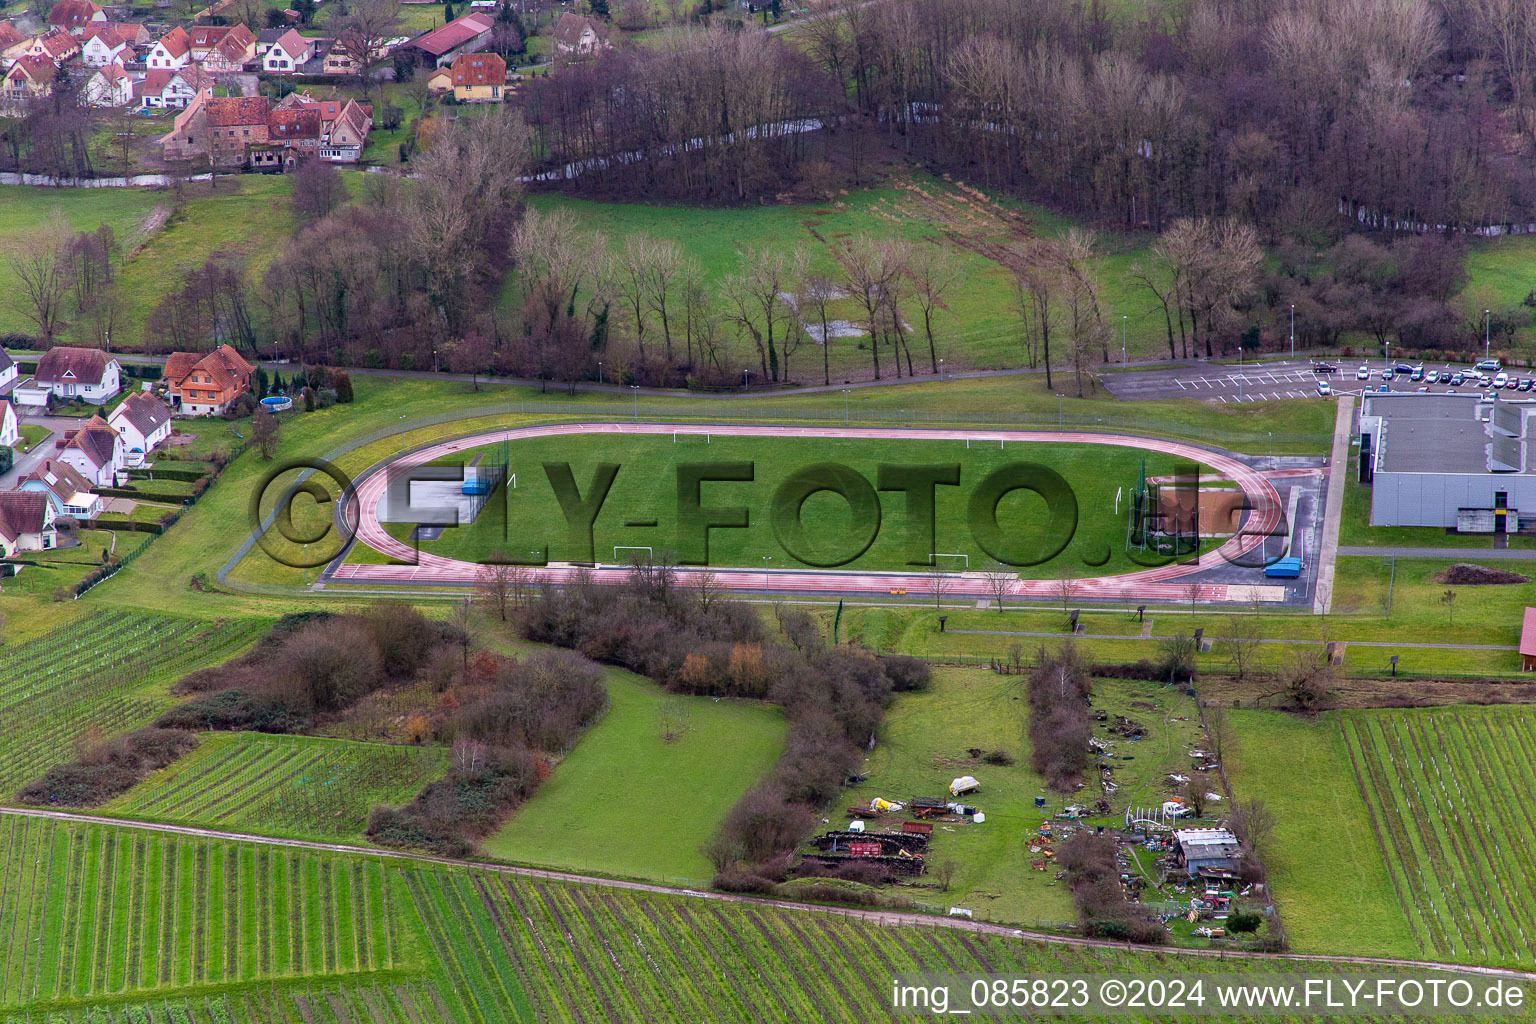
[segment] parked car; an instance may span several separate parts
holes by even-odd
[[[1424,379],[1424,369],[1422,364],[1412,368],[1410,374],[1410,380],[1417,381]]]
[[[1448,379],[1448,383],[1453,387],[1459,387],[1465,383],[1465,378],[1463,372],[1457,371],[1452,373]]]
[[[1532,378],[1521,378],[1518,385],[1518,390],[1523,391],[1529,391],[1534,383]]]
[[[1316,389],[1319,396],[1327,396],[1331,395],[1331,388],[1329,384],[1326,380],[1318,380],[1316,383]]]
[[[1475,363],[1474,368],[1480,371],[1486,371],[1496,373],[1501,369],[1501,364],[1499,360],[1490,358]]]
[[[1417,393],[1428,393],[1430,389],[1426,386],[1421,386],[1416,389]]]
[[[1427,383],[1433,384],[1438,382],[1440,378],[1440,372],[1435,370],[1429,370],[1425,376],[1425,379]]]
[[[1378,393],[1389,393],[1390,389],[1389,385],[1384,383],[1384,384],[1379,385],[1377,389]]]
[[[1396,373],[1410,375],[1414,372],[1415,368],[1412,364],[1408,364],[1404,362],[1395,363],[1394,369]]]
[[[1499,372],[1493,379],[1493,388],[1500,389],[1505,386],[1509,379],[1507,374],[1503,372]]]
[[[1358,369],[1356,375],[1356,380],[1368,380],[1370,376],[1370,371],[1367,365],[1361,365]]]
[[[1390,382],[1393,378],[1394,374],[1392,367],[1387,367],[1380,372],[1381,380]]]
[[[1518,386],[1518,379],[1512,376],[1507,379],[1504,388],[1507,390],[1516,389]]]

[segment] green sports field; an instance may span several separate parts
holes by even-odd
[[[707,552],[708,564],[751,568],[808,566],[917,571],[936,553],[944,570],[985,569],[993,560],[969,525],[972,497],[990,474],[1021,463],[1042,465],[1065,481],[1076,498],[1052,507],[1035,490],[1011,490],[996,507],[999,541],[989,543],[993,553],[1045,562],[1022,570],[1037,577],[1102,575],[1141,568],[1124,552],[1125,508],[1145,464],[1147,476],[1173,471],[1176,462],[1168,456],[1120,446],[944,441],[713,437],[684,434],[672,436],[576,435],[535,438],[484,448],[447,461],[491,463],[505,457],[518,485],[505,488],[506,505],[490,501],[472,525],[446,529],[438,540],[422,542],[422,551],[474,561],[486,561],[497,551],[522,560],[547,547],[550,560],[624,562],[644,552],[697,563]],[[777,495],[793,492],[786,481],[832,462],[858,473],[871,500],[882,465],[958,467],[959,485],[935,487],[935,534],[908,519],[902,493],[882,492],[877,513],[854,515],[849,501],[827,489],[813,494],[800,505],[776,506]],[[746,508],[746,527],[710,529],[706,546],[679,508],[679,467],[697,464],[749,466],[752,479],[702,485],[702,505]],[[547,465],[567,463],[579,492],[589,495],[597,466],[610,463],[619,467],[586,546],[586,533],[569,530]],[[1047,557],[1068,537],[1072,538],[1062,557]],[[799,507],[803,533],[795,535],[794,508]]]

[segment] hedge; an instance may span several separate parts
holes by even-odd
[[[136,480],[150,480],[155,478],[188,482],[195,482],[209,474],[210,469],[182,468],[162,468],[158,466],[153,470],[135,469],[130,471],[130,478]]]

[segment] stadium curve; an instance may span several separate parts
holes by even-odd
[[[396,565],[347,563],[344,552],[322,573],[322,582],[345,584],[460,586],[474,584],[480,565],[421,551],[389,535],[377,515],[390,478],[386,469],[407,470],[473,449],[507,441],[563,434],[686,434],[724,436],[1059,443],[1110,445],[1158,452],[1204,464],[1242,488],[1251,510],[1232,538],[1196,560],[1116,575],[1078,578],[1071,584],[1078,599],[1173,601],[1194,599],[1211,602],[1254,600],[1262,586],[1180,580],[1233,561],[1260,545],[1281,520],[1280,498],[1268,476],[1226,453],[1184,442],[1144,436],[1076,431],[1023,431],[970,429],[593,422],[563,422],[484,431],[394,456],[370,467],[355,483],[358,522],[354,540],[398,561]],[[744,592],[862,596],[932,592],[930,572],[870,572],[853,570],[692,568],[680,567],[678,572],[709,571],[727,589]],[[532,569],[537,580],[559,584],[585,572],[596,583],[621,583],[629,567],[603,564],[593,568],[558,564]],[[942,592],[951,598],[992,598],[993,586],[982,572],[946,573]],[[1009,584],[1009,597],[1028,599],[1060,597],[1062,585],[1059,579],[1017,580]]]

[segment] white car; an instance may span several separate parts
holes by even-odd
[[[1329,383],[1325,380],[1318,380],[1316,383],[1316,389],[1319,396],[1329,396],[1332,392]]]
[[[1493,379],[1493,387],[1499,389],[1503,389],[1509,380],[1507,373],[1500,371]]]
[[[1431,370],[1426,373],[1425,378],[1426,382],[1431,384],[1438,383],[1440,376],[1439,371]]]
[[[1368,380],[1370,377],[1370,371],[1368,365],[1361,365],[1358,369],[1356,375],[1356,380]]]

